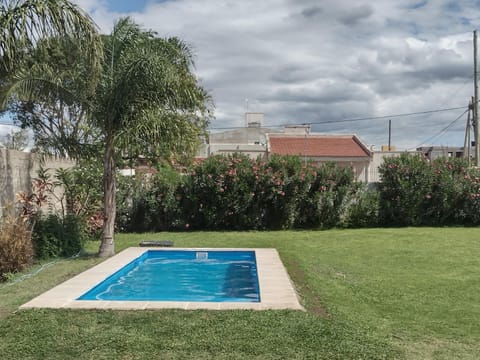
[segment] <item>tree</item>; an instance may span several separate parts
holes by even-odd
[[[36,99],[37,103],[14,103],[12,110],[17,110],[24,114],[38,114],[38,104],[45,104],[45,98],[51,98],[53,93],[57,99],[70,100],[66,110],[64,101],[59,102],[47,119],[59,119],[58,114],[74,114],[86,106],[75,106],[78,102],[78,90],[73,96],[64,91],[61,97],[56,93],[66,88],[59,85],[59,79],[66,79],[65,73],[60,76],[58,72],[47,71],[52,68],[43,62],[39,48],[48,49],[57,47],[61,44],[68,43],[72,51],[66,59],[71,59],[69,66],[77,60],[71,56],[81,54],[82,64],[88,64],[91,84],[90,90],[95,89],[96,78],[100,70],[103,46],[95,25],[88,15],[76,5],[67,0],[2,0],[0,6],[0,83],[2,87],[0,93],[0,105],[3,109],[7,103],[14,95],[21,94],[30,99]],[[43,122],[38,122],[38,117],[33,116],[20,122],[23,127],[31,127],[34,131],[41,148],[56,148],[51,144],[61,140],[65,144],[84,127],[75,127],[65,121],[59,121],[61,126],[50,125],[50,129],[64,130],[58,137],[41,136],[43,127],[34,128]],[[73,99],[77,102],[72,107]],[[76,115],[83,116],[82,112]]]
[[[90,120],[92,108],[91,104],[99,78],[91,75],[95,72],[92,64],[77,45],[74,39],[62,37],[38,42],[36,47],[25,60],[21,68],[17,68],[11,82],[6,82],[4,88],[15,95],[9,103],[7,109],[11,113],[15,123],[24,128],[31,128],[34,134],[35,149],[44,153],[53,154],[65,157],[78,158],[91,154],[97,150],[95,146],[98,142],[99,130],[91,126]]]
[[[3,141],[0,141],[0,144],[4,146],[5,148],[10,149],[21,151],[22,151],[27,147],[28,143],[28,137],[27,130],[25,129],[21,129],[17,131],[13,131],[10,133],[5,135]]]
[[[114,226],[116,214],[115,193],[115,174],[116,166],[121,157],[134,159],[140,155],[173,159],[183,156],[193,156],[198,144],[200,136],[204,133],[211,111],[211,98],[199,83],[192,71],[193,67],[193,55],[189,47],[177,38],[164,39],[156,37],[153,32],[143,30],[129,19],[125,18],[120,20],[115,26],[111,35],[103,37],[103,48],[104,56],[99,81],[94,84],[93,96],[85,96],[82,86],[70,86],[72,81],[79,80],[81,76],[68,77],[66,73],[59,76],[56,66],[45,66],[34,71],[18,70],[23,75],[13,79],[7,91],[27,100],[37,99],[41,93],[51,108],[60,101],[78,104],[87,116],[91,128],[98,129],[100,136],[98,140],[103,144],[104,198],[104,220],[103,237],[99,252],[99,256],[111,256],[114,252]],[[53,145],[63,147],[65,143],[57,142]],[[54,137],[55,129],[49,129]],[[43,72],[45,78],[40,77]]]
[[[102,47],[94,23],[86,13],[74,4],[67,0],[2,0],[0,7],[0,69],[3,76],[19,65],[19,60],[25,57],[26,50],[34,48],[38,40],[64,36],[71,37],[77,40],[83,50],[90,58],[93,63],[100,64]]]
[[[109,256],[114,254],[115,192],[116,187],[115,176],[117,149],[122,151],[133,157],[146,152],[155,154],[169,152],[171,156],[185,152],[192,153],[195,149],[200,135],[206,126],[211,107],[211,100],[209,95],[200,85],[192,72],[193,56],[189,47],[177,38],[160,39],[154,33],[142,30],[127,17],[117,22],[111,35],[105,38],[105,66],[104,75],[96,94],[97,100],[93,115],[94,122],[101,128],[104,136],[104,222],[103,237],[99,251],[99,256]]]

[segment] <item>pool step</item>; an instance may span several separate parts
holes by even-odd
[[[160,241],[152,240],[147,240],[139,243],[139,246],[144,247],[172,247],[174,243],[170,240],[158,240]]]

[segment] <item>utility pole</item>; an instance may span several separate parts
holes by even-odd
[[[470,151],[471,145],[471,140],[470,136],[471,130],[471,113],[473,109],[473,97],[472,99],[469,103],[468,107],[467,120],[465,132],[464,147],[464,158],[467,159],[469,168],[471,165]]]
[[[389,120],[389,127],[388,142],[388,151],[391,151],[391,120]]]
[[[474,116],[473,123],[474,121],[474,125],[475,155],[475,166],[480,167],[480,152],[479,135],[480,133],[478,117],[478,86],[477,55],[477,32],[475,29],[474,34],[474,75],[474,102],[473,106]]]

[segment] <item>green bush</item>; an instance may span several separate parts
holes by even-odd
[[[193,166],[187,175],[180,175],[170,168],[161,169],[150,177],[136,178],[121,178],[118,184],[117,201],[117,228],[122,231],[135,231],[135,232],[194,229],[201,230],[228,230],[310,228],[326,228],[335,226],[339,223],[346,203],[356,190],[353,173],[349,168],[341,169],[333,164],[314,165],[310,163],[306,164],[298,157],[290,156],[272,156],[269,161],[253,160],[244,155],[236,154],[227,156],[213,156]]]
[[[82,234],[82,224],[81,220],[78,216],[68,215],[63,219],[55,215],[50,215],[45,218],[38,219],[34,227],[32,238],[36,258],[48,258],[62,256],[71,256],[77,254],[82,248],[83,237]]]
[[[28,223],[25,218],[21,217],[6,216],[6,217],[0,219],[0,281],[4,281],[8,279],[9,274],[23,270],[26,267],[31,264],[33,257],[33,248],[31,238],[31,233],[28,227]]]
[[[422,224],[424,213],[428,206],[429,201],[428,196],[432,188],[433,173],[433,169],[427,159],[419,155],[413,155],[405,153],[398,157],[386,158],[379,169],[382,181],[379,185],[380,197],[380,211],[381,223],[386,226],[416,226]]]
[[[181,222],[181,213],[177,199],[177,190],[183,180],[183,176],[176,171],[171,166],[165,165],[160,165],[154,174],[145,174],[139,177],[128,177],[120,176],[117,183],[117,209],[116,226],[119,231],[128,232],[165,231],[177,228]]]
[[[305,168],[305,172],[300,175],[305,177],[306,191],[299,194],[299,206],[296,226],[306,228],[331,228],[338,225],[351,198],[357,192],[359,184],[355,183],[353,170],[350,168],[341,168],[333,163],[327,163],[320,166],[310,166]]]
[[[344,218],[342,222],[342,227],[355,228],[363,228],[376,227],[380,225],[379,216],[379,193],[377,189],[370,189],[366,187],[357,192],[350,203],[348,205],[344,214]]]
[[[386,159],[380,169],[382,180],[377,189],[366,189],[363,184],[355,182],[354,173],[350,167],[341,168],[333,163],[319,164],[305,163],[298,157],[273,156],[267,161],[253,160],[243,155],[236,154],[228,156],[213,156],[193,166],[188,174],[182,175],[170,167],[164,166],[151,176],[132,178],[120,178],[117,196],[117,228],[122,231],[140,232],[193,229],[198,230],[243,230],[288,229],[292,228],[323,229],[339,226],[343,227],[480,225],[480,170],[469,168],[463,159],[439,159],[431,162],[421,156],[408,154]]]
[[[239,229],[257,228],[261,222],[260,215],[254,205],[256,176],[254,168],[254,162],[245,156],[211,156],[203,162],[194,166],[190,173],[178,189],[176,196],[183,214],[183,227],[197,229]]]
[[[356,187],[352,170],[348,168],[342,170],[333,164],[325,164],[317,166],[313,164],[304,164],[299,157],[287,156],[272,156],[269,161],[253,160],[244,155],[236,154],[227,156],[213,156],[194,166],[178,187],[175,193],[176,206],[171,206],[170,210],[179,209],[177,226],[181,229],[218,230],[276,229],[303,228],[324,228],[336,226],[340,219],[346,199],[355,192]]]
[[[66,205],[62,209],[65,214],[77,216],[82,219],[81,223],[82,227],[81,232],[90,238],[95,239],[99,239],[103,224],[103,164],[99,159],[91,158],[92,159],[79,161],[76,166],[66,169],[61,168],[56,171],[54,185],[63,188],[63,196],[61,203]]]
[[[457,158],[441,158],[431,162],[426,159],[416,155],[404,154],[400,157],[386,159],[380,169],[382,180],[379,187],[380,194],[379,207],[381,225],[388,226],[414,226],[427,225],[434,226],[457,225],[480,225],[480,215],[478,210],[480,205],[480,169],[469,168],[465,159]]]

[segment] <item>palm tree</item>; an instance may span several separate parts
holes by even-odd
[[[79,44],[90,57],[91,61],[99,64],[102,48],[96,27],[88,15],[77,6],[67,0],[1,0],[0,5],[0,65],[3,73],[11,71],[18,63],[18,59],[23,57],[26,49],[32,48],[39,40],[61,36],[67,36],[78,40]]]
[[[105,49],[104,76],[96,93],[97,101],[93,114],[94,121],[103,131],[104,139],[104,222],[103,237],[99,252],[100,257],[114,255],[115,192],[116,188],[115,177],[117,150],[127,151],[130,156],[157,151],[167,144],[172,154],[193,151],[201,131],[205,128],[211,107],[210,97],[200,85],[192,72],[193,56],[189,47],[177,38],[162,39],[155,37],[154,33],[142,30],[128,18],[123,18],[115,25],[112,34],[105,38]]]
[[[84,114],[88,114],[90,125],[100,133],[103,144],[104,186],[104,220],[103,237],[99,250],[99,256],[110,256],[114,254],[114,228],[116,213],[115,192],[116,188],[115,169],[120,155],[135,158],[140,154],[172,157],[179,154],[192,154],[195,150],[200,136],[206,127],[212,105],[210,96],[200,85],[192,72],[193,64],[193,55],[189,47],[177,38],[164,39],[156,37],[153,32],[143,30],[130,19],[126,18],[117,22],[111,35],[103,37],[103,50],[104,56],[99,79],[96,83],[93,96],[86,96],[85,92],[75,93],[75,89],[85,87],[72,84],[72,80],[65,79],[68,73],[58,73],[58,66],[49,66],[18,70],[16,78],[4,87],[7,94],[14,94],[25,100],[30,100],[41,93],[49,93],[42,98],[51,102],[50,106],[54,106],[57,98],[65,98],[69,102],[81,106]],[[77,73],[74,78],[80,78]]]
[[[80,53],[84,62],[90,70],[90,91],[96,87],[96,79],[99,73],[103,56],[103,48],[101,39],[94,23],[88,15],[76,5],[67,0],[0,0],[0,108],[4,111],[8,101],[15,95],[21,94],[30,99],[38,100],[42,97],[51,97],[52,93],[65,90],[59,83],[59,76],[54,77],[48,67],[35,57],[40,47],[47,48],[58,46],[59,42],[66,42],[75,48],[75,53]],[[75,95],[64,91],[63,98],[69,97],[71,102]]]

